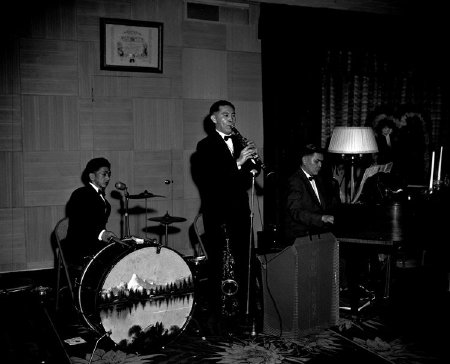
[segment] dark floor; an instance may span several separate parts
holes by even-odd
[[[55,313],[54,289],[55,273],[51,270],[14,273],[0,274],[0,302],[3,315],[0,343],[2,347],[1,362],[9,364],[44,363],[70,363],[69,356],[79,356],[92,350],[98,337],[86,328],[80,331],[80,325],[74,325],[80,318],[70,308],[64,307]],[[385,325],[383,334],[385,338],[400,338],[414,346],[413,351],[422,353],[420,358],[433,358],[432,363],[449,362],[448,346],[450,342],[450,297],[447,274],[440,269],[429,267],[417,267],[403,268],[395,267],[392,273],[390,298],[386,299],[379,298],[360,311],[358,319],[381,318]],[[347,362],[381,363],[390,362],[353,344],[351,337],[346,344],[348,348],[335,356],[327,356],[311,360],[310,363]],[[192,336],[196,340],[201,341],[206,332],[203,327],[204,321],[194,313],[194,318],[183,333],[179,345],[184,345],[185,338]],[[81,345],[70,346],[63,340],[80,336],[87,342]],[[411,361],[396,361],[400,363],[422,363],[421,359]],[[349,312],[341,310],[341,317],[349,317]],[[198,362],[194,360],[185,362]]]

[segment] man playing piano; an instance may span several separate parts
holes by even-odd
[[[295,238],[330,231],[335,219],[335,214],[340,204],[340,200],[338,188],[332,179],[327,179],[321,171],[324,158],[324,153],[322,149],[312,144],[308,144],[301,150],[301,163],[300,168],[288,179],[285,220],[284,222],[285,242],[289,244],[293,243]]]

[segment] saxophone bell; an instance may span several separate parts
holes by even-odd
[[[225,223],[222,227],[225,237],[225,244],[223,252],[222,283],[221,281],[222,300],[222,314],[229,317],[234,315],[238,312],[239,308],[239,304],[236,295],[237,291],[238,293],[239,286],[235,278],[234,266],[235,264],[234,258],[231,251],[227,229]]]
[[[237,282],[233,279],[226,279],[222,281],[221,289],[222,287],[222,293],[227,296],[232,296],[236,294],[239,288]]]

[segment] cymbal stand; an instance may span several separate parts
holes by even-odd
[[[255,183],[255,177],[258,172],[254,169],[251,170],[252,178],[252,182],[250,204],[250,222],[249,241],[248,248],[249,246],[248,259],[247,286],[246,307],[246,316],[249,320],[250,316],[250,298],[251,272],[252,265],[253,239],[253,231],[254,209]],[[252,323],[252,327],[251,336],[256,335],[255,328],[255,319],[253,316]]]
[[[165,245],[167,248],[168,244],[168,225],[170,224],[166,223],[164,224],[165,226]]]
[[[147,202],[147,198],[145,198],[145,239],[147,239],[148,221],[148,213]]]
[[[132,235],[130,234],[129,217],[128,207],[129,203],[129,194],[126,186],[125,188],[124,196],[125,198],[125,211],[124,215],[125,219],[125,236],[121,239],[126,238],[128,238]]]

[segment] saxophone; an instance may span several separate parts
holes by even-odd
[[[233,256],[231,253],[230,245],[229,241],[230,241],[225,223],[222,227],[225,237],[225,246],[223,252],[223,266],[221,287],[222,295],[222,314],[225,316],[233,316],[237,313],[239,305],[236,296],[237,291],[238,293],[239,285],[235,279],[234,268],[235,261]]]
[[[237,140],[241,145],[243,149],[249,142],[249,140],[241,135],[234,125],[233,126],[229,126],[233,134],[237,139]],[[262,170],[266,170],[266,166],[258,154],[257,154],[251,159],[255,166],[262,169]]]

